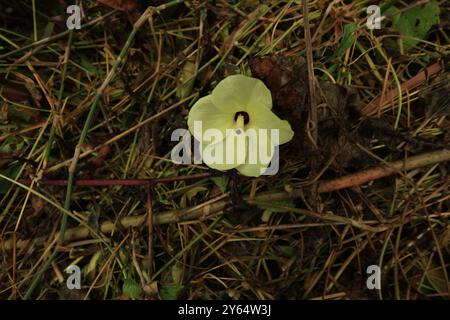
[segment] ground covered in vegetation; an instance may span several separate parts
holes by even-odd
[[[120,0],[76,1],[82,14],[80,29],[67,29],[75,11],[65,12],[71,1],[0,1],[0,298],[5,299],[444,299],[450,298],[449,270],[450,213],[449,88],[450,8],[448,1],[307,1],[306,7],[302,1],[148,1]],[[280,147],[280,169],[276,175],[252,178],[239,175],[235,170],[220,173],[202,164],[174,164],[170,152],[178,142],[170,139],[175,129],[186,128],[189,109],[199,98],[209,94],[219,81],[232,74],[244,74],[261,79],[271,91],[275,114],[291,123],[295,138]],[[67,285],[73,265],[80,267],[80,290],[71,290]],[[367,288],[378,284],[369,266],[380,267],[380,289]],[[379,5],[381,21],[373,20],[378,9],[369,5]]]

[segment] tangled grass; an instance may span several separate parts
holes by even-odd
[[[66,1],[0,2],[0,271],[0,298],[7,299],[444,299],[450,298],[449,269],[450,214],[449,143],[449,94],[447,60],[449,50],[450,8],[446,1],[438,1],[440,19],[423,38],[406,48],[405,36],[396,31],[388,15],[379,31],[366,28],[368,1],[307,1],[309,27],[305,28],[305,9],[301,1],[235,1],[181,1],[141,3],[128,11],[101,5],[95,1],[82,1],[82,29],[67,30]],[[228,172],[216,172],[202,165],[176,165],[169,156],[176,142],[170,140],[173,130],[186,127],[187,111],[198,98],[208,94],[221,79],[233,73],[253,74],[264,80],[273,93],[276,113],[290,122],[297,136],[281,149],[279,174],[251,179]],[[72,264],[81,268],[81,290],[67,290],[65,269]],[[381,271],[381,290],[367,289],[367,266],[378,265]],[[403,13],[414,7],[401,1],[392,1]]]

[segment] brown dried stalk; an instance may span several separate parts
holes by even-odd
[[[397,89],[392,89],[385,94],[383,93],[375,98],[368,104],[362,109],[361,113],[365,116],[373,116],[377,114],[383,107],[389,104],[398,97],[399,93]],[[420,85],[431,76],[437,74],[442,68],[439,63],[435,63],[419,73],[410,79],[404,82],[401,86],[401,93],[412,91],[412,90]]]
[[[434,164],[443,162],[450,161],[450,150],[444,149],[409,157],[408,159],[391,162],[353,174],[332,180],[319,182],[318,189],[319,193],[325,193],[356,186],[397,173],[403,173],[409,170]],[[153,215],[153,224],[156,225],[189,221],[199,219],[205,219],[222,212],[228,200],[221,196],[215,200],[209,201],[203,205],[181,211],[168,211]],[[142,215],[125,217],[118,223],[107,221],[101,224],[99,230],[104,234],[108,234],[121,227],[125,228],[142,226],[146,221],[146,214]],[[253,202],[271,202],[286,199],[300,197],[303,191],[302,189],[295,189],[291,192],[273,192],[260,194],[254,197]],[[90,238],[90,231],[85,227],[80,226],[66,230],[64,240],[67,241],[73,241]],[[19,240],[16,244],[16,248],[25,248],[31,245],[38,246],[44,244],[47,240],[44,236],[36,239]],[[385,226],[369,228],[350,219],[343,222],[349,223],[356,227],[375,232],[386,229]],[[335,221],[337,216],[329,216],[310,212],[309,215],[327,221]],[[0,247],[4,250],[12,250],[14,243],[14,239],[10,239],[0,243]]]

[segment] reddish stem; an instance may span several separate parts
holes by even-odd
[[[74,185],[77,186],[132,186],[153,185],[159,183],[164,183],[169,182],[189,180],[207,178],[212,175],[208,173],[204,173],[202,174],[198,174],[186,176],[170,177],[161,178],[139,179],[81,179],[75,180]],[[49,179],[43,179],[38,182],[46,185],[61,186],[66,186],[68,180],[64,179],[53,180]],[[28,185],[33,181],[29,179],[23,179],[18,182]]]

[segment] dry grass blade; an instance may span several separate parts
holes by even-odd
[[[81,28],[68,30],[67,1],[32,1],[1,1],[0,5],[0,299],[408,299],[450,299],[449,268],[450,255],[450,114],[448,1],[391,1],[381,5],[381,29],[368,29],[367,1],[186,1],[80,0]],[[274,176],[245,177],[233,170],[214,171],[202,163],[178,164],[171,160],[177,129],[185,129],[192,105],[212,91],[222,79],[233,74],[243,74],[261,79],[270,91],[273,102],[272,113],[289,122],[295,134],[292,140],[279,147],[279,170]],[[367,267],[375,265],[383,272],[380,290],[367,288]],[[70,264],[81,268],[81,290],[68,290],[66,283]]]

